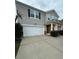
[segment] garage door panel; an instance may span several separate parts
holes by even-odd
[[[23,29],[23,36],[31,36],[40,35],[44,34],[44,27],[42,26],[43,27],[31,26],[24,26]]]

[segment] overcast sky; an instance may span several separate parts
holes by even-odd
[[[17,0],[19,1],[32,6],[42,10],[45,11],[55,9],[59,16],[60,17],[59,20],[63,19],[63,0]]]

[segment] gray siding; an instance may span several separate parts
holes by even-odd
[[[26,6],[18,2],[16,2],[16,8],[18,10],[22,17],[22,20],[20,18],[18,18],[18,22],[22,24],[37,24],[37,25],[44,25],[44,20],[45,20],[45,13],[41,11],[39,11],[39,10],[35,9],[34,10],[35,10],[41,13],[41,19],[38,20],[38,19],[30,18],[30,17],[28,17],[28,10],[29,8],[32,8],[28,6]],[[33,8],[32,9],[33,9]]]

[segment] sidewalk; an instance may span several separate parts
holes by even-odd
[[[16,59],[63,59],[63,37],[62,36],[55,38],[56,37],[46,36],[36,36],[34,37],[29,37],[23,38],[22,43],[21,41],[20,47],[18,53],[16,57]]]

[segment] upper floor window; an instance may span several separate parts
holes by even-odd
[[[55,16],[51,16],[52,19],[55,19]]]
[[[30,17],[34,17],[34,10],[31,9],[30,12]]]
[[[40,12],[36,11],[36,18],[39,18],[39,13]]]
[[[50,20],[50,18],[47,19]]]
[[[32,17],[36,18],[41,19],[41,15],[40,12],[36,11],[32,9],[28,9],[28,17]]]
[[[50,16],[49,15],[48,20],[54,20],[58,18],[54,16]]]

